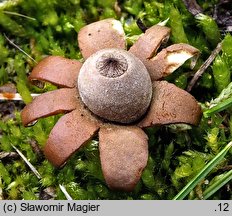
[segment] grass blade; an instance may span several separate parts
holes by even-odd
[[[67,199],[68,200],[74,200],[72,198],[68,193],[66,189],[63,185],[59,184],[59,186],[61,190]]]
[[[27,53],[12,41],[7,37],[5,33],[3,34],[7,41],[16,48],[29,58],[34,62],[37,64],[37,61],[33,58]]]
[[[29,161],[23,154],[20,150],[13,145],[11,143],[12,146],[20,156],[25,162],[36,176],[38,179],[41,179],[41,175],[40,174],[36,169]]]
[[[227,183],[232,180],[232,170],[228,171],[225,175],[224,173],[223,177],[218,180],[208,187],[203,193],[203,199],[207,199],[216,192]]]
[[[215,106],[205,111],[204,112],[203,114],[205,118],[207,118],[211,116],[213,114],[219,112],[228,108],[232,106],[232,97],[229,98],[219,103]]]
[[[218,96],[218,97],[210,101],[209,106],[209,108],[211,108],[215,106],[221,102],[222,102],[232,96],[232,82],[225,88],[224,88]]]
[[[25,18],[35,21],[36,21],[36,19],[32,17],[22,14],[16,12],[8,11],[3,11],[3,13],[11,15],[19,16]]]
[[[214,167],[222,160],[227,153],[231,147],[232,145],[232,141],[231,141],[206,165],[189,183],[172,199],[175,200],[183,200],[194,188]]]

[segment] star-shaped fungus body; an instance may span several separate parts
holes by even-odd
[[[140,179],[142,171],[146,166],[148,158],[148,138],[142,128],[175,123],[184,123],[198,126],[202,113],[200,107],[194,97],[185,91],[166,81],[159,80],[173,72],[187,60],[198,55],[199,51],[195,48],[186,44],[175,44],[167,47],[158,52],[159,47],[169,39],[170,29],[162,26],[155,25],[145,31],[127,52],[125,34],[120,22],[113,19],[106,19],[88,25],[82,28],[78,35],[78,41],[81,52],[85,60],[83,64],[76,60],[72,60],[57,56],[49,56],[44,59],[34,68],[29,77],[30,81],[35,84],[39,81],[48,82],[60,87],[56,90],[44,93],[33,100],[30,104],[26,105],[21,114],[23,125],[27,126],[33,124],[37,119],[57,114],[64,113],[53,128],[44,147],[44,153],[47,159],[55,166],[60,167],[64,165],[68,158],[95,136],[99,134],[99,147],[101,166],[106,183],[112,189],[132,191]]]

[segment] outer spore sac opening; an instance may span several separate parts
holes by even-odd
[[[101,75],[111,78],[115,78],[120,76],[124,74],[126,71],[128,67],[128,65],[127,61],[125,57],[119,54],[107,53],[106,53],[101,56],[100,56],[98,60],[97,59],[96,67]]]

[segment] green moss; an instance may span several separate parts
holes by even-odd
[[[216,47],[217,43],[219,43],[220,39],[221,39],[221,35],[218,27],[217,24],[213,18],[209,16],[202,14],[198,14],[196,17],[196,18],[199,22],[199,25],[204,33],[209,42],[214,47]]]
[[[213,64],[212,68],[213,72],[214,80],[216,87],[218,93],[220,93],[223,89],[227,87],[231,80],[231,73],[226,61],[221,56],[217,56]]]
[[[169,16],[170,20],[169,21],[172,32],[172,41],[175,43],[188,43],[188,40],[186,35],[185,32],[182,21],[182,16],[176,7],[171,7],[170,11],[170,15]]]

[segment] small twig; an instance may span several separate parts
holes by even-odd
[[[31,20],[36,21],[36,19],[32,17],[30,17],[26,15],[21,14],[16,12],[8,11],[3,11],[3,13],[17,16],[23,17]]]
[[[20,150],[15,147],[15,146],[11,144],[11,145],[16,151],[25,162],[36,176],[38,179],[41,179],[41,175],[40,174],[36,169],[27,159]]]
[[[121,7],[119,5],[118,1],[115,1],[114,8],[115,13],[116,11],[117,16],[121,16]]]
[[[13,152],[0,152],[0,160],[7,159],[7,158],[12,159],[14,159],[18,157],[19,155],[17,153]]]
[[[192,79],[189,84],[187,88],[187,91],[190,92],[195,84],[199,78],[209,66],[213,61],[220,51],[221,51],[222,47],[222,43],[220,43],[222,42],[218,43],[217,47],[213,50],[211,54],[208,58],[201,66],[198,71],[197,71]]]
[[[11,93],[5,92],[7,93],[0,93],[0,101],[3,100],[8,100],[19,101],[23,101],[23,100],[20,94],[18,93]],[[33,94],[32,92],[31,96],[34,97],[36,97],[40,95],[41,94]]]
[[[29,58],[36,63],[38,62],[28,54],[22,49],[7,37],[5,33],[3,34],[6,39],[8,42],[19,50]]]
[[[142,32],[145,32],[148,28],[143,22],[140,18],[138,19],[137,19],[136,23],[139,28],[140,28]]]
[[[223,167],[220,169],[224,171],[232,170],[232,165],[227,165]]]
[[[38,158],[43,158],[43,153],[41,149],[36,141],[37,140],[31,140],[30,143],[31,146],[34,153],[35,152],[37,154]]]
[[[197,4],[196,0],[183,0],[184,3],[188,11],[195,16],[196,15],[203,12],[202,8]]]
[[[59,186],[61,190],[65,196],[67,200],[74,200],[72,198],[68,193],[66,189],[63,185],[59,184]]]

